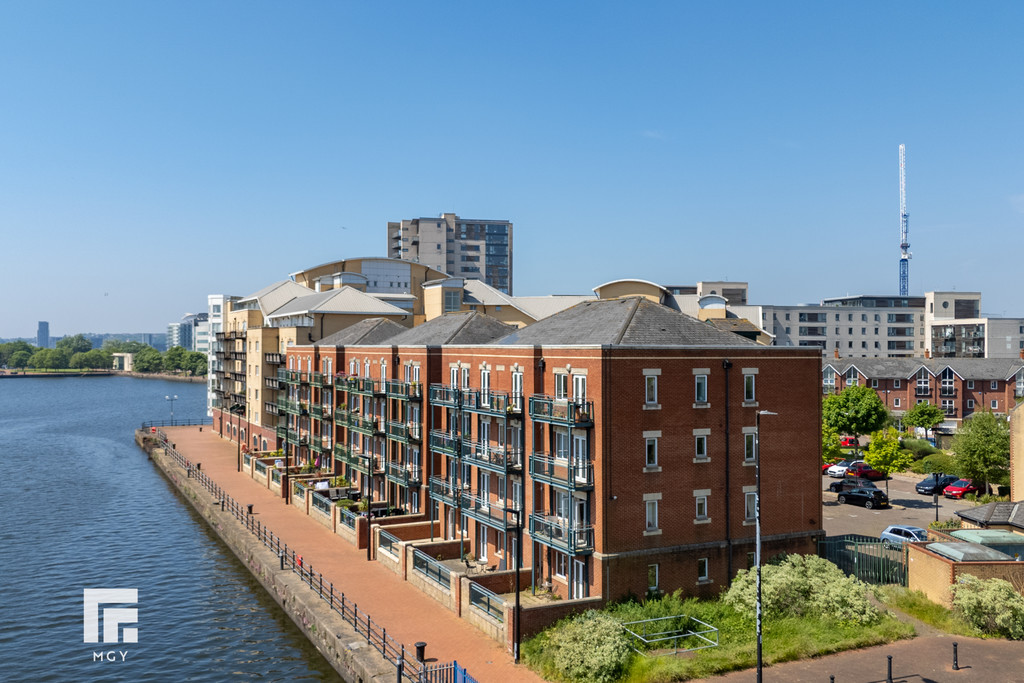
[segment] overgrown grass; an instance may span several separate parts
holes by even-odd
[[[621,681],[628,683],[658,683],[689,680],[756,666],[756,636],[754,622],[720,600],[681,599],[677,596],[666,596],[662,599],[639,603],[631,602],[612,605],[605,609],[622,622],[672,615],[684,614],[701,620],[719,629],[719,646],[684,655],[651,657],[634,656]],[[914,635],[913,627],[886,614],[876,623],[866,626],[854,626],[805,616],[780,618],[764,617],[763,657],[766,664],[800,659],[908,638]],[[557,625],[522,644],[524,661],[534,670],[549,680],[558,681],[552,658],[551,635]]]
[[[951,634],[972,637],[984,637],[982,633],[949,609],[932,601],[922,591],[912,591],[900,586],[881,586],[876,588],[875,592],[878,599],[888,606],[899,610],[937,629]]]

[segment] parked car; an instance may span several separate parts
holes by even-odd
[[[961,499],[967,494],[972,493],[976,494],[980,492],[980,488],[973,484],[972,480],[968,479],[959,479],[943,489],[943,495],[947,498]]]
[[[857,477],[872,480],[879,480],[887,478],[883,474],[870,467],[865,461],[855,461],[846,469],[845,476],[850,477]]]
[[[851,462],[848,460],[843,460],[831,466],[825,472],[831,477],[840,478],[844,476]]]
[[[866,479],[850,477],[845,477],[839,481],[831,482],[829,486],[829,492],[839,493],[857,488],[862,488],[873,489],[877,488],[874,483]]]
[[[914,542],[925,541],[927,538],[927,530],[919,527],[908,525],[897,525],[889,525],[881,534],[880,537],[886,547],[901,546],[907,542]]]
[[[927,495],[942,493],[945,488],[958,480],[958,476],[936,473],[916,484],[915,489],[917,493]]]
[[[861,487],[840,493],[837,500],[841,504],[851,503],[850,504],[862,505],[867,509],[886,507],[890,504],[884,492],[876,488],[869,489]]]
[[[855,448],[859,447],[858,439],[851,437],[842,437],[841,440],[841,446]]]

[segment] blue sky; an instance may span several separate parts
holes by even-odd
[[[166,323],[205,308],[207,293],[247,294],[305,267],[341,258],[386,254],[386,221],[456,212],[462,217],[510,219],[515,223],[515,285],[517,294],[582,293],[614,277],[639,277],[673,285],[720,279],[748,281],[752,303],[796,304],[833,296],[898,292],[899,227],[898,144],[907,144],[912,295],[934,290],[981,291],[986,315],[1024,316],[1016,273],[1024,243],[1024,64],[1020,42],[1024,3],[683,3],[8,2],[0,3],[0,285],[5,293],[0,337],[33,336],[39,319],[49,320],[52,333],[164,331]]]

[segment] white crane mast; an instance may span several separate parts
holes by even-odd
[[[899,144],[899,175],[900,197],[900,247],[901,251],[899,271],[899,287],[901,296],[908,296],[909,284],[909,260],[911,256],[909,250],[909,216],[906,206],[905,165],[905,145]]]

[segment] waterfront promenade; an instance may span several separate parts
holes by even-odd
[[[368,563],[365,550],[359,550],[325,528],[243,473],[237,472],[237,452],[235,443],[222,439],[208,428],[190,426],[162,428],[180,453],[194,463],[201,463],[203,471],[241,505],[252,504],[255,517],[275,534],[327,580],[387,630],[389,635],[413,650],[413,644],[420,641],[427,642],[426,657],[441,663],[455,660],[480,682],[499,681],[539,682],[544,680],[523,666],[516,666],[504,648],[374,561]]]

